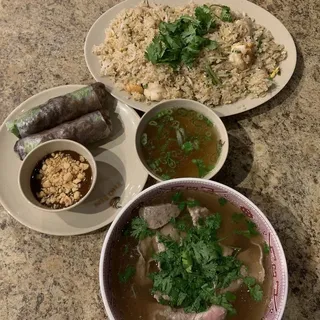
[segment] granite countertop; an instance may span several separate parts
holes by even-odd
[[[294,75],[285,89],[269,102],[249,112],[223,120],[230,135],[230,153],[224,169],[219,175],[218,180],[238,190],[258,205],[266,214],[278,233],[285,250],[289,271],[289,294],[284,319],[320,319],[320,157],[320,94],[320,53],[320,2],[316,0],[289,0],[284,2],[279,0],[259,0],[255,2],[265,8],[281,20],[295,38],[298,54],[298,62]],[[61,320],[74,319],[95,320],[106,319],[99,291],[98,268],[101,247],[107,228],[87,235],[68,237],[59,237],[44,235],[28,229],[17,222],[0,206],[0,320],[31,320],[42,319]],[[92,24],[100,15],[117,2],[112,0],[0,0],[0,123],[17,106],[27,98],[45,89],[66,84],[85,84],[93,81],[83,58],[83,45],[86,34]]]

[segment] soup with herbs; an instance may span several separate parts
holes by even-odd
[[[229,319],[238,320],[248,319],[253,320],[262,319],[271,297],[272,280],[268,245],[264,241],[255,223],[224,198],[220,198],[215,195],[192,191],[184,191],[165,195],[136,209],[135,216],[124,228],[118,243],[112,247],[111,279],[108,286],[112,288],[112,309],[116,311],[115,319],[170,320],[194,320],[198,319],[221,320]]]
[[[218,138],[216,131],[212,122],[202,114],[195,111],[183,108],[178,108],[174,109],[167,109],[159,112],[147,125],[141,137],[141,145],[143,157],[151,171],[157,176],[164,180],[181,177],[204,177],[207,173],[213,169],[221,151],[222,143]]]

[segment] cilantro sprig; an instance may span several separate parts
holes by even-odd
[[[221,196],[218,200],[218,201],[220,205],[221,206],[225,206],[228,202],[228,200],[226,198],[222,197]]]
[[[192,207],[199,206],[200,204],[200,202],[196,200],[185,199],[184,200],[183,195],[181,192],[176,192],[173,196],[172,198],[172,202],[178,206],[181,211],[185,209],[187,207]]]
[[[131,225],[131,236],[135,237],[137,239],[142,240],[149,236],[153,236],[155,233],[155,232],[149,229],[147,223],[144,219],[139,217],[136,217],[132,220]]]
[[[128,266],[123,273],[119,273],[119,279],[120,283],[127,283],[134,275],[136,271],[136,269],[134,267],[130,266]]]
[[[235,233],[239,235],[242,235],[248,238],[250,238],[254,236],[256,236],[260,234],[258,230],[257,231],[257,226],[253,221],[246,219],[248,220],[245,220],[247,228],[247,230],[236,230]]]
[[[235,223],[238,223],[246,219],[245,218],[245,217],[243,213],[233,213],[232,217],[232,221]]]
[[[200,146],[200,143],[198,139],[196,138],[191,138],[192,141],[187,141],[182,144],[181,149],[187,154],[195,150],[199,150]],[[210,121],[209,119],[208,121]]]
[[[207,48],[214,51],[218,46],[217,42],[204,37],[208,32],[216,26],[214,18],[209,7],[205,5],[195,8],[195,17],[187,16],[182,16],[174,22],[161,22],[159,26],[159,34],[155,36],[147,48],[145,54],[146,59],[150,61],[154,64],[168,64],[175,69],[182,63],[183,63],[189,67],[191,67],[203,48]]]
[[[244,278],[244,282],[248,287],[249,293],[253,300],[257,301],[261,301],[263,296],[263,292],[260,285],[256,283],[256,279],[252,277],[246,277]]]
[[[205,165],[203,160],[201,159],[192,159],[192,163],[196,165],[198,169],[198,173],[200,178],[203,177],[212,170],[213,170],[214,166],[215,165]]]
[[[270,252],[270,247],[265,241],[263,247],[263,251],[265,254],[269,254]]]
[[[173,218],[169,221],[178,231],[184,233],[180,240],[176,241],[169,236],[157,233],[157,240],[164,245],[165,250],[155,254],[152,258],[162,266],[160,270],[149,275],[153,282],[152,294],[160,294],[160,303],[176,308],[183,308],[187,313],[194,312],[198,313],[205,311],[213,305],[218,305],[224,307],[230,315],[237,313],[232,303],[236,300],[236,295],[225,290],[235,281],[242,279],[254,301],[261,301],[263,297],[263,290],[255,278],[248,276],[243,276],[242,271],[243,263],[237,259],[237,254],[241,249],[237,247],[232,255],[224,256],[223,249],[220,244],[221,240],[218,236],[218,232],[222,224],[222,217],[218,212],[205,218],[200,218],[196,227],[182,217]],[[259,234],[257,226],[242,213],[234,213],[232,219],[234,223],[241,223],[248,229],[235,231],[236,233],[249,237]],[[143,239],[156,233],[148,228],[148,224],[141,218],[137,217],[132,220],[131,227],[131,235],[138,239]],[[182,192],[176,192],[171,199],[182,211],[189,207],[201,206],[198,201],[185,198]],[[135,273],[135,269],[129,265],[119,276],[120,282],[125,283],[129,281]],[[228,201],[224,198],[219,198],[220,205],[225,205]]]
[[[233,18],[231,12],[230,7],[224,6],[222,8],[220,17],[222,21],[228,22],[232,22],[233,20]]]
[[[251,238],[255,236],[260,235],[260,233],[257,228],[257,225],[252,221],[248,219],[246,219],[245,215],[242,213],[234,213],[232,216],[232,221],[235,223],[245,222],[247,229],[245,230],[235,230],[235,233],[239,235],[242,235],[248,238]]]
[[[194,150],[194,147],[192,142],[188,141],[184,142],[181,148],[184,152],[188,154],[189,153]]]
[[[222,306],[228,310],[230,314],[234,314],[235,310],[232,303],[235,299],[235,295],[229,292],[221,293],[220,289],[227,288],[234,281],[241,278],[240,270],[242,263],[233,256],[223,256],[223,251],[218,241],[217,232],[221,228],[222,218],[218,213],[200,220],[197,227],[190,227],[185,236],[181,239],[179,243],[166,236],[158,235],[159,241],[165,245],[166,250],[155,255],[154,259],[161,264],[161,270],[150,275],[153,282],[153,293],[157,292],[169,296],[169,300],[162,299],[161,303],[176,307],[183,308],[187,312],[202,312],[208,309],[213,304]]]
[[[187,222],[181,219],[178,219],[172,218],[171,217],[170,222],[173,226],[173,227],[179,231],[186,231],[188,230],[188,226]]]
[[[171,176],[167,174],[162,174],[161,177],[163,180],[167,180],[171,179]]]

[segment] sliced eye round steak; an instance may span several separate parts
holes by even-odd
[[[173,312],[171,308],[167,307],[165,311],[161,311],[156,314],[164,317],[168,320],[223,320],[226,318],[227,312],[223,307],[215,305],[212,305],[206,312],[198,313],[186,313],[182,310],[174,311]]]
[[[144,239],[139,241],[137,248],[138,254],[139,252],[139,257],[136,266],[135,282],[142,286],[145,285],[152,284],[152,281],[148,276],[150,272],[150,265],[153,260],[153,256],[157,251],[158,253],[158,247],[155,236],[151,237],[148,237]]]
[[[248,269],[248,272],[249,276],[254,277],[259,283],[263,283],[265,278],[265,271],[263,265],[263,250],[261,246],[257,241],[256,243],[254,238],[250,240],[255,246],[248,249],[238,254],[238,259],[246,265]]]
[[[205,218],[209,216],[210,215],[210,211],[205,207],[201,207],[197,206],[195,207],[188,207],[188,210],[191,216],[193,224],[195,227],[198,223],[198,220],[201,218]]]
[[[227,312],[225,311],[227,310],[222,307],[214,305],[208,311],[201,313],[197,314],[194,319],[195,320],[221,320],[225,319]]]
[[[171,218],[175,218],[179,216],[180,212],[180,210],[177,205],[172,204],[168,203],[170,204],[164,204],[140,208],[139,212],[139,216],[144,219],[147,223],[149,228],[152,229],[157,229],[162,227],[168,223],[171,219]]]

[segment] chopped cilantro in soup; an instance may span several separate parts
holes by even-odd
[[[116,255],[112,275],[115,308],[121,308],[121,319],[164,320],[176,319],[191,320],[198,319],[241,320],[246,319],[255,320],[262,319],[271,297],[272,279],[270,261],[266,244],[255,223],[244,215],[240,210],[227,200],[212,194],[205,194],[198,191],[185,191],[166,194],[134,210],[136,216],[125,226],[129,233],[121,238],[115,249],[117,252],[126,251],[125,255]]]

